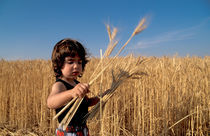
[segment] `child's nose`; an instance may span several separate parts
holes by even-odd
[[[78,62],[75,62],[74,64],[74,68],[78,68],[79,66]]]

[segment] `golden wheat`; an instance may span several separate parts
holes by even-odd
[[[175,56],[171,57],[152,58],[148,63],[143,63],[139,71],[144,71],[147,75],[127,81],[120,86],[114,96],[107,103],[103,110],[103,119],[94,118],[88,121],[91,135],[98,135],[101,133],[104,135],[113,135],[117,136],[126,135],[199,135],[208,135],[209,128],[210,106],[209,95],[210,67],[210,57],[207,56],[203,58],[197,57],[179,57]],[[53,121],[52,118],[55,114],[54,110],[49,110],[46,105],[46,100],[52,85],[55,80],[51,68],[50,61],[42,60],[24,60],[10,61],[0,60],[0,119],[0,135],[22,135],[19,133],[30,135],[54,135],[54,131],[57,126],[57,121]],[[100,59],[92,58],[87,65],[84,75],[80,80],[82,82],[88,82],[95,65],[99,63]],[[114,64],[104,72],[102,85],[104,90],[110,88],[112,82],[112,78],[110,73],[112,69],[116,69]],[[90,89],[95,94],[99,93],[101,81],[96,80]],[[121,61],[123,66],[127,64],[120,60],[123,58],[117,57],[116,63]],[[134,58],[135,62],[147,58]],[[103,125],[103,133],[100,129],[99,125]],[[131,61],[129,57],[124,58]]]

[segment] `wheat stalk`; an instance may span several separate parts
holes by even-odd
[[[116,36],[117,32],[117,28],[114,28],[113,32],[111,33],[110,27],[111,26],[107,25],[107,30],[109,37],[110,41],[105,52],[104,53],[102,57],[105,58],[109,56],[110,56],[110,55],[118,43],[118,41],[113,42],[113,41]],[[91,80],[95,75],[99,67],[102,63],[102,62],[101,58],[100,61],[90,77]]]
[[[57,115],[53,117],[53,120],[57,119],[59,115],[60,116],[72,103],[76,101],[77,98],[73,98],[60,112],[56,114]]]
[[[104,107],[107,102],[114,94],[116,90],[123,82],[132,77],[136,75],[141,76],[145,75],[147,74],[143,72],[139,72],[139,66],[144,62],[149,62],[145,59],[136,62],[135,66],[130,66],[132,65],[132,61],[131,60],[127,61],[129,62],[125,67],[119,66],[119,73],[115,75],[113,71],[112,72],[112,83],[110,89],[109,89],[102,94],[100,100],[101,98],[101,102],[102,103],[98,103],[90,110],[88,114],[86,114],[83,120],[84,121],[88,120],[86,119],[91,119],[96,116],[100,108],[101,107]],[[130,69],[128,68],[133,67]],[[100,105],[101,104],[102,104],[102,106]]]
[[[145,25],[146,18],[143,18],[139,23],[130,37],[127,41],[122,47],[116,55],[117,56],[120,54],[125,47],[130,41],[133,37],[141,32],[148,27],[146,26],[148,25]]]

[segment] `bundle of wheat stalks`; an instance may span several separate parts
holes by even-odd
[[[112,97],[116,90],[119,86],[121,84],[127,79],[136,75],[140,76],[146,74],[138,71],[138,68],[141,63],[145,61],[146,60],[141,60],[134,65],[132,69],[129,69],[131,64],[127,64],[127,65],[123,67],[119,67],[118,66],[119,70],[116,75],[116,73],[112,72],[112,78],[113,80],[110,89],[109,89],[103,93],[100,93],[100,103],[97,103],[89,112],[84,118],[83,121],[87,120],[88,119],[92,119],[98,112],[101,106],[103,107],[110,98]],[[111,31],[109,25],[107,25],[107,29],[110,41],[104,54],[102,56],[101,54],[101,59],[98,65],[94,71],[90,79],[92,79],[89,83],[90,87],[92,85],[95,80],[99,78],[102,74],[110,65],[114,63],[114,61],[119,55],[125,47],[130,41],[133,37],[143,31],[147,26],[148,25],[145,25],[146,20],[144,17],[139,23],[130,37],[127,41],[112,59],[106,63],[102,60],[108,57],[109,57],[115,47],[118,43],[119,42],[114,40],[117,33],[117,29],[115,27],[111,33]],[[82,99],[76,98],[72,99],[53,119],[55,119],[65,110],[72,104],[74,104],[73,105],[59,125],[61,127],[62,127],[64,131],[68,125],[76,112],[81,103],[84,98],[84,96]],[[104,67],[101,69],[100,65]]]
[[[86,121],[87,119],[91,119],[97,115],[99,115],[96,113],[99,113],[100,107],[104,108],[105,105],[110,98],[116,93],[116,89],[125,81],[130,78],[135,78],[133,79],[139,78],[144,75],[148,75],[146,73],[141,71],[139,68],[140,64],[147,62],[148,60],[144,59],[137,61],[139,62],[133,62],[131,59],[134,57],[130,56],[128,62],[125,66],[119,65],[121,64],[116,64],[118,67],[116,71],[112,70],[112,80],[111,87],[107,90],[101,94],[99,95],[100,99],[100,103],[97,103],[88,113],[84,118],[83,121]],[[130,69],[131,65],[133,67]],[[123,59],[125,59],[124,57]],[[121,63],[120,61],[119,63]]]

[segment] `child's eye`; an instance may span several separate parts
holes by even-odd
[[[82,64],[82,61],[78,61],[78,64]]]
[[[69,64],[73,64],[75,62],[71,61],[66,62]]]

